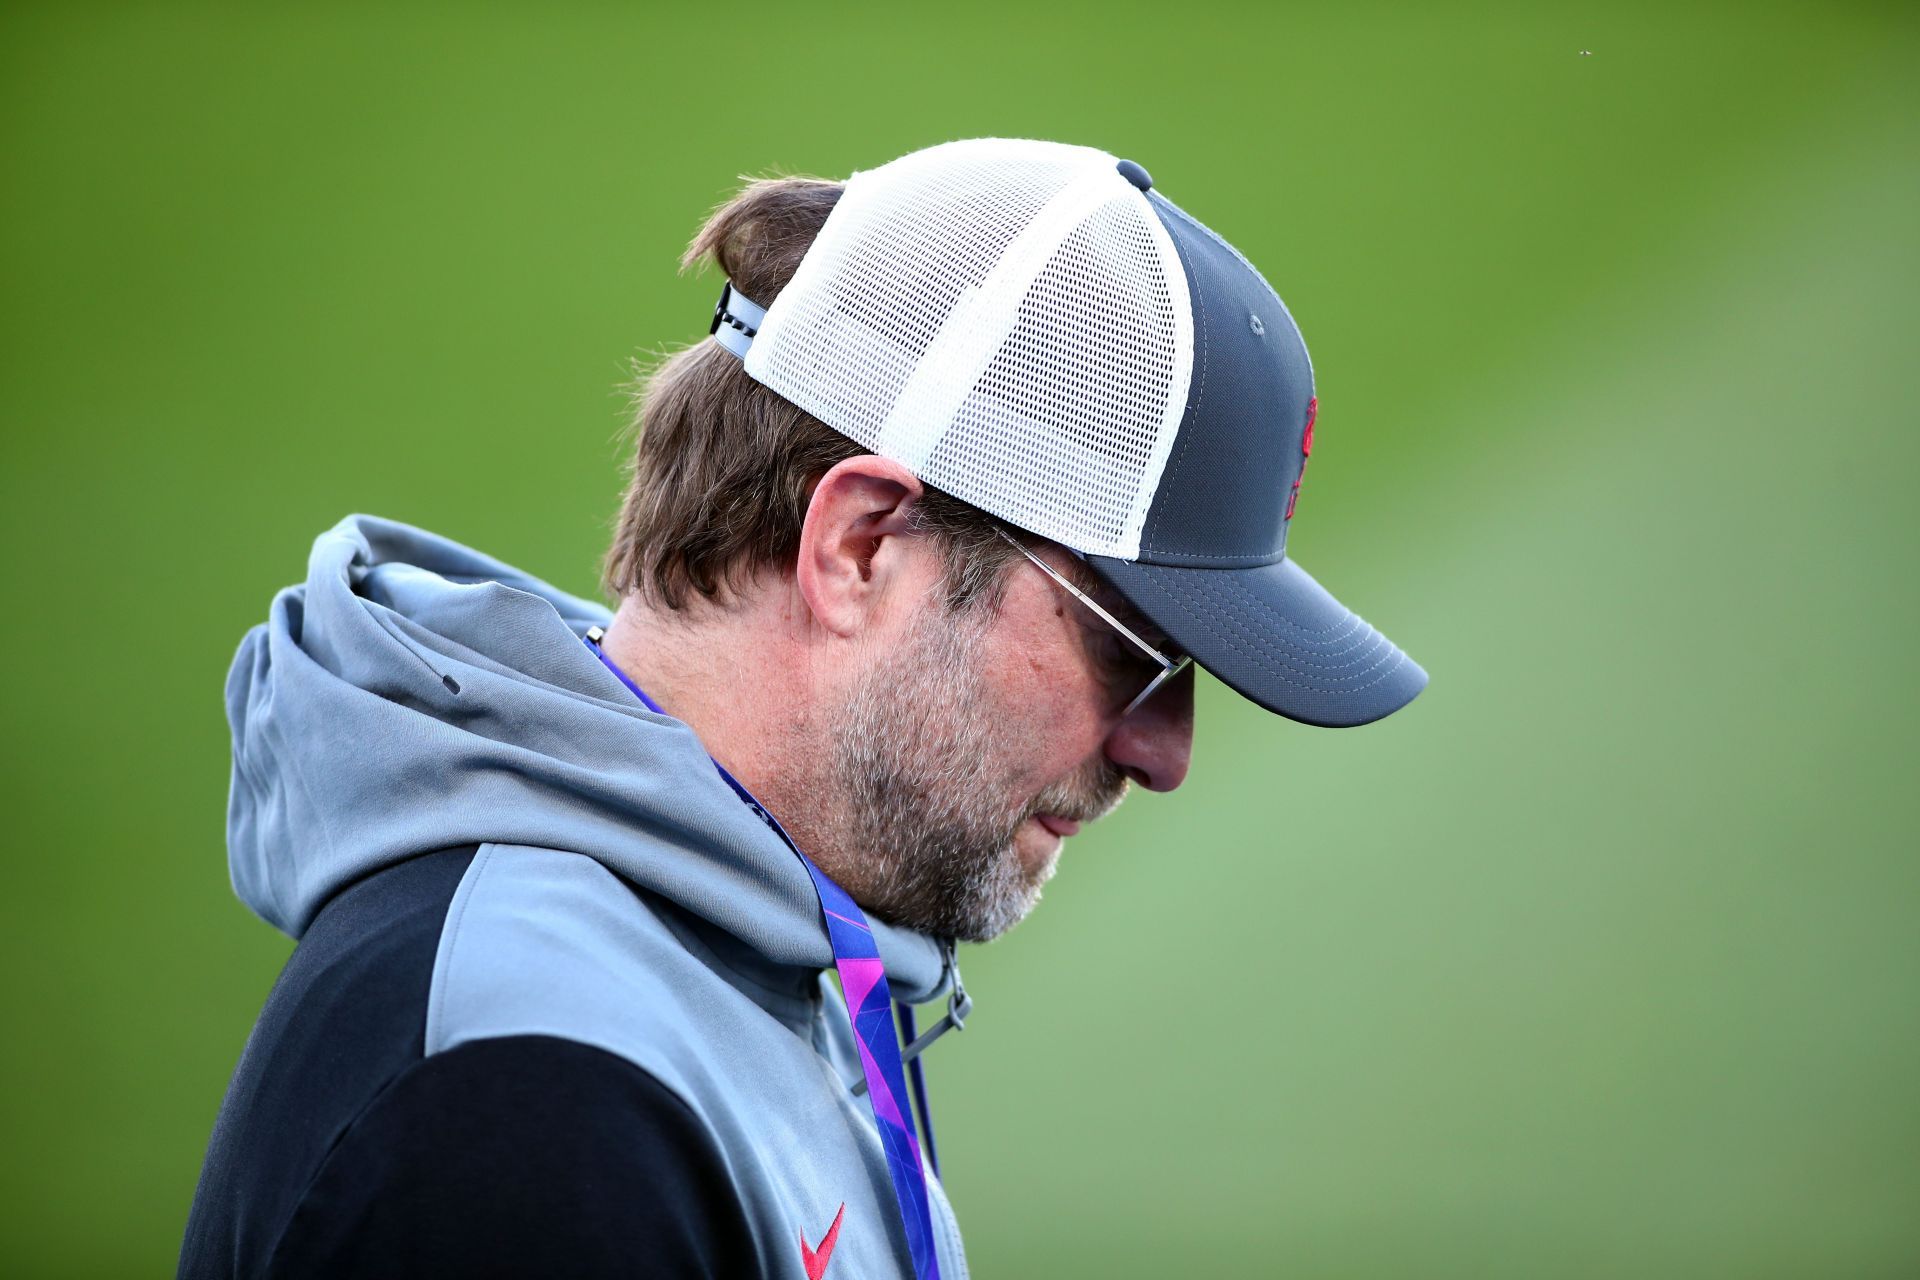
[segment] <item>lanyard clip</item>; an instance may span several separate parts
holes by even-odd
[[[972,1012],[973,1002],[965,990],[957,963],[957,949],[953,939],[944,939],[946,967],[952,976],[952,987],[949,1002],[949,1010],[943,1025],[950,1024],[951,1029],[957,1031],[964,1030],[964,1019]]]
[[[950,994],[948,1010],[941,1020],[902,1048],[901,1055],[903,1064],[911,1063],[948,1031],[964,1030],[965,1020],[972,1012],[973,1004],[963,985],[958,968],[955,944],[950,940],[945,940],[945,964],[952,977],[952,989]],[[854,1096],[863,1096],[867,1090],[867,1082],[864,1076],[850,1088]]]

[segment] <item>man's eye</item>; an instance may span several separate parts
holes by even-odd
[[[1119,675],[1126,662],[1126,655],[1123,651],[1124,640],[1109,628],[1099,633],[1091,633],[1088,637],[1090,654],[1103,675],[1110,679]]]
[[[1097,658],[1110,681],[1121,682],[1133,680],[1143,672],[1155,669],[1156,665],[1144,652],[1110,628],[1097,644]]]

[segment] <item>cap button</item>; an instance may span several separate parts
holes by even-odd
[[[1116,168],[1120,175],[1137,188],[1144,192],[1152,187],[1152,177],[1140,164],[1131,160],[1123,159],[1118,161]]]

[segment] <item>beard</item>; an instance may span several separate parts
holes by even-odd
[[[996,764],[1008,737],[1008,724],[992,705],[982,642],[991,616],[932,610],[910,639],[870,667],[850,693],[833,730],[830,777],[842,793],[836,843],[843,885],[862,906],[885,921],[960,941],[983,942],[1005,932],[1030,912],[1057,866],[1058,844],[1037,868],[1025,866],[1014,841],[1023,822],[1041,813],[1091,823],[1119,804],[1128,787],[1127,775],[1103,756],[1073,776],[1023,800],[1017,798],[1016,779]]]

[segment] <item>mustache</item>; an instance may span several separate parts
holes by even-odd
[[[1116,764],[1103,760],[1088,768],[1083,775],[1066,781],[1040,793],[1028,807],[1025,817],[1047,814],[1086,825],[1103,818],[1121,803],[1131,786],[1131,780]]]

